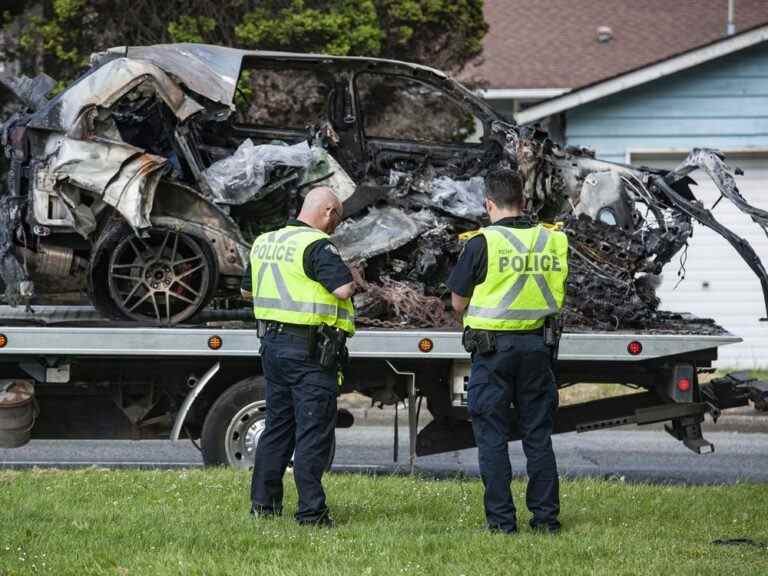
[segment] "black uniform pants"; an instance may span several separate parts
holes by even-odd
[[[544,344],[543,335],[500,333],[496,337],[497,351],[490,354],[473,354],[468,390],[468,404],[474,435],[479,453],[479,466],[485,489],[484,501],[487,523],[490,528],[510,532],[516,530],[516,511],[510,488],[512,476],[508,450],[508,438],[510,427],[510,403],[515,406],[518,416],[518,425],[522,434],[522,443],[527,462],[528,481],[526,503],[533,515],[531,525],[559,526],[559,480],[551,440],[554,412],[557,405],[557,389],[551,366],[550,349]]]
[[[268,332],[262,340],[261,354],[266,383],[266,426],[257,446],[251,486],[251,497],[254,510],[263,514],[281,514],[283,495],[283,477],[290,458],[294,454],[294,474],[299,500],[296,519],[301,522],[316,522],[328,514],[321,478],[329,461],[335,426],[336,413],[337,371],[322,369],[317,361],[309,356],[306,339],[289,334]]]

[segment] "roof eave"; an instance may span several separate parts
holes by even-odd
[[[529,108],[516,115],[517,124],[528,124],[582,105],[673,74],[753,46],[768,40],[768,25],[764,25],[737,35],[731,36],[650,65],[628,72],[551,99]]]
[[[570,88],[489,88],[477,90],[477,94],[487,100],[538,100],[555,98],[569,92]]]

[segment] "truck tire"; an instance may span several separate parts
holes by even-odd
[[[204,463],[208,466],[231,466],[236,468],[253,469],[255,452],[258,441],[264,429],[266,414],[265,389],[266,384],[263,376],[259,375],[242,380],[225,390],[212,406],[206,416],[201,435],[201,445]],[[330,469],[335,455],[335,435],[330,456],[326,469]]]

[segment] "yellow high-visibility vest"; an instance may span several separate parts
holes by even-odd
[[[256,319],[311,326],[324,324],[342,329],[350,336],[355,333],[354,310],[351,299],[343,300],[339,299],[322,285],[305,274],[303,263],[305,250],[314,242],[320,239],[327,239],[328,235],[316,229],[302,226],[287,226],[279,230],[263,234],[256,238],[250,253],[254,312]]]
[[[568,269],[568,241],[565,234],[539,225],[533,228],[521,229],[499,226],[492,226],[481,229],[487,243],[487,271],[485,280],[474,288],[464,319],[464,325],[476,329],[503,331],[534,330],[543,326],[546,317],[557,314],[563,306]]]

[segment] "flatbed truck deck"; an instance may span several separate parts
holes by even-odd
[[[29,436],[52,438],[166,438],[199,440],[207,464],[249,466],[264,423],[264,386],[259,357],[259,339],[254,325],[213,317],[194,327],[152,327],[106,321],[88,307],[38,307],[35,314],[0,306],[0,382],[28,381],[33,385],[38,409]],[[743,375],[732,375],[701,384],[698,375],[710,371],[720,346],[738,343],[741,339],[709,324],[706,333],[656,333],[652,330],[604,332],[564,332],[556,366],[559,387],[580,383],[617,383],[646,390],[642,393],[588,402],[558,409],[555,432],[585,431],[635,423],[668,422],[668,432],[698,453],[714,449],[701,437],[701,424],[707,412],[716,419],[721,410],[753,402],[762,407],[768,399],[768,385]],[[357,391],[384,405],[406,401],[409,413],[410,462],[413,467],[417,456],[471,447],[475,445],[465,401],[470,359],[461,344],[461,332],[454,330],[409,329],[362,329],[349,341],[350,363],[341,393]],[[419,431],[418,413],[424,397],[433,420]],[[336,426],[352,426],[352,414],[340,411]],[[520,438],[519,430],[511,430],[510,441]],[[0,403],[0,426],[4,414]]]

